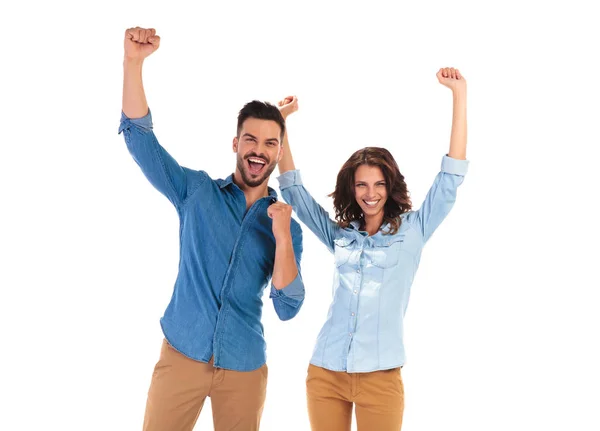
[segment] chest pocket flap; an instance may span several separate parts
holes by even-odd
[[[399,257],[401,252],[402,244],[404,240],[404,235],[395,235],[391,236],[385,236],[377,242],[372,250],[371,263],[376,266],[382,268],[389,268],[398,264]]]
[[[335,249],[334,256],[335,254],[335,263],[337,267],[344,265],[348,262],[353,252],[355,251],[356,239],[352,238],[344,237],[334,239]]]

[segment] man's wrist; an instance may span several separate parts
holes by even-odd
[[[292,244],[292,239],[291,232],[288,232],[288,233],[275,236],[276,246],[281,247],[287,246]]]

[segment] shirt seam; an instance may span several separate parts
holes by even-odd
[[[207,173],[204,173],[204,178],[199,181],[198,182],[190,192],[186,198],[182,202],[182,210],[186,208],[193,197],[198,191],[199,190],[201,185],[205,183],[208,179],[209,177]]]
[[[170,176],[166,168],[166,165],[162,156],[159,149],[160,145],[154,133],[152,133],[152,138],[154,143],[156,144],[154,150],[159,161],[160,162],[163,173],[167,179],[167,182],[169,185],[173,194],[175,202],[174,203],[176,207],[182,207],[182,201],[179,196],[177,192],[173,183],[173,179]]]

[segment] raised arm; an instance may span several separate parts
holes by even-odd
[[[436,75],[440,83],[452,90],[453,98],[453,109],[452,126],[449,151],[442,161],[441,171],[437,176],[420,209],[407,215],[407,221],[412,222],[417,225],[422,233],[424,241],[428,240],[452,208],[456,199],[457,189],[462,183],[468,168],[468,162],[466,158],[467,130],[466,103],[467,96],[466,81],[457,69],[451,68],[441,68]]]
[[[187,197],[189,188],[205,178],[199,173],[193,173],[177,163],[158,142],[153,132],[152,118],[148,107],[142,79],[142,68],[145,59],[159,48],[160,38],[153,29],[144,29],[137,27],[125,31],[124,49],[125,47],[122,111],[119,133],[123,133],[129,151],[134,159],[153,186],[170,200],[179,209]]]
[[[283,148],[282,156],[278,164],[278,167],[280,175],[288,171],[296,170],[290,147],[288,137],[288,128],[286,127],[282,144]],[[298,109],[298,100],[296,96],[289,96],[278,102],[279,109],[286,122],[289,115],[297,111]]]
[[[462,160],[466,160],[467,130],[467,114],[466,110],[467,102],[467,88],[466,81],[457,68],[443,68],[438,71],[437,76],[440,83],[452,90],[453,98],[453,113],[450,146],[448,156],[454,159]]]
[[[125,52],[124,59],[124,73],[123,96],[122,106],[123,112],[128,118],[134,119],[144,117],[148,112],[148,106],[143,85],[142,74],[142,68],[144,60],[159,48],[160,42],[160,38],[154,29],[144,29],[137,27],[126,30],[125,34],[124,47]]]
[[[275,261],[272,277],[272,285],[270,297],[272,298],[276,312],[281,320],[289,320],[297,314],[304,300],[305,292],[300,272],[300,264],[302,249],[302,235],[297,223],[292,225],[291,220],[292,207],[281,202],[275,202],[268,207],[268,214],[272,221],[272,228],[276,243]],[[296,233],[292,231],[293,225],[297,229]]]
[[[296,170],[292,155],[288,138],[288,128],[286,124],[286,130],[283,141],[283,149],[282,156],[278,164],[280,175],[278,178],[280,185],[280,190],[284,199],[292,206],[298,217],[328,248],[332,253],[334,250],[334,240],[340,227],[334,221],[330,219],[328,213],[315,201],[302,184],[299,171]],[[278,103],[279,109],[287,123],[288,116],[298,110],[298,100],[296,96],[289,96]]]

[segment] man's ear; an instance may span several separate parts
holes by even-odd
[[[236,153],[238,152],[238,145],[239,141],[237,137],[234,137],[233,140],[232,144],[233,152]]]

